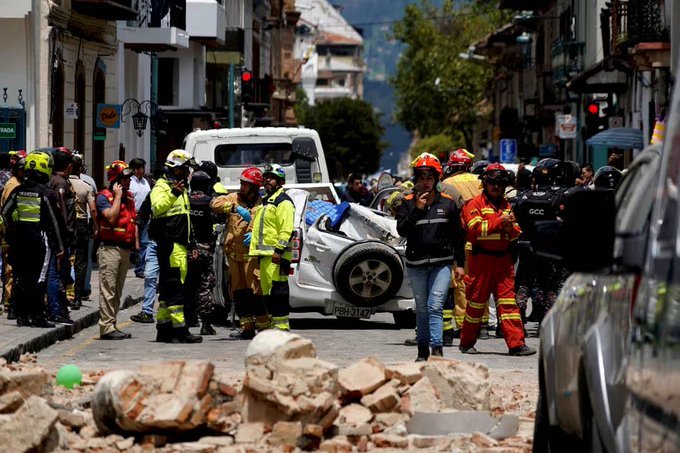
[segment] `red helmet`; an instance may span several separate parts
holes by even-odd
[[[24,150],[19,150],[17,151],[9,151],[10,159],[9,163],[10,169],[19,168],[23,168],[27,154]]]
[[[454,151],[450,153],[449,157],[448,166],[463,165],[468,166],[472,164],[472,159],[473,155],[466,150],[461,148]]]
[[[240,176],[240,181],[247,182],[255,185],[260,188],[264,183],[263,173],[259,168],[255,167],[249,167],[242,172]]]
[[[507,185],[511,185],[513,182],[513,178],[511,173],[502,165],[498,163],[492,163],[487,166],[481,176],[482,181],[492,181]]]
[[[121,176],[130,176],[132,173],[131,169],[129,169],[127,163],[123,161],[117,160],[110,164],[107,168],[107,178],[109,182],[113,182],[117,180]]]
[[[430,169],[434,170],[440,178],[442,175],[442,168],[440,162],[438,158],[432,154],[428,153],[422,153],[411,164],[414,169],[414,173],[420,171]]]

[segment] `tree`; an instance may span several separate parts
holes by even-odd
[[[434,6],[429,0],[422,0],[418,3],[406,6],[403,20],[393,27],[393,37],[407,45],[397,65],[397,73],[391,80],[397,95],[397,119],[409,130],[416,131],[424,137],[443,133],[453,137],[463,135],[467,148],[472,148],[472,129],[476,120],[476,106],[484,99],[484,91],[493,78],[491,66],[468,61],[459,57],[459,53],[467,53],[469,46],[497,28],[505,18],[490,0],[471,2],[451,0],[444,0],[441,7]]]
[[[304,109],[304,125],[318,131],[325,152],[329,173],[332,179],[345,176],[351,172],[358,172],[364,174],[370,174],[378,170],[382,153],[387,144],[380,140],[384,130],[380,122],[380,115],[374,112],[370,104],[362,100],[356,100],[348,98],[340,98],[321,101]]]
[[[448,156],[455,146],[454,140],[450,137],[444,134],[438,134],[420,140],[414,144],[410,151],[411,158],[414,159],[419,155],[425,152],[432,154],[439,158],[443,165],[448,160]]]

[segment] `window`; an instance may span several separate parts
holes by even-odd
[[[179,58],[158,58],[158,72],[159,76],[158,87],[158,104],[163,105],[174,106],[179,104]]]
[[[292,146],[291,143],[244,143],[242,144],[224,144],[216,146],[215,151],[215,163],[219,166],[227,167],[230,166],[240,166],[263,165],[267,163],[278,163],[282,165],[291,165]]]

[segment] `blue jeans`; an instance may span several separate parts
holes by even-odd
[[[429,345],[433,347],[441,347],[443,343],[443,308],[444,302],[447,297],[451,280],[451,265],[427,268],[406,268],[416,304],[417,341],[419,345]]]
[[[71,266],[69,258],[69,253],[67,250],[61,260],[57,259],[56,253],[51,253],[47,276],[47,289],[48,313],[50,317],[63,316],[67,316],[69,312],[65,289],[68,284],[72,283],[71,276]]]
[[[157,245],[155,241],[149,241],[147,247],[145,255],[145,266],[144,271],[145,275],[144,284],[144,298],[142,308],[142,312],[153,315],[153,308],[155,303],[157,292],[157,287],[159,275],[159,265],[157,253]]]
[[[149,242],[148,228],[148,224],[144,224],[142,225],[138,225],[138,231],[140,243],[140,249],[138,253],[135,269],[135,274],[140,274],[141,272],[145,272],[146,262],[146,254]]]

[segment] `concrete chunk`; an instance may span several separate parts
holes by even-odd
[[[350,397],[355,397],[359,398],[372,392],[378,388],[386,382],[385,366],[379,361],[372,357],[367,357],[339,371],[338,380],[344,394]]]

